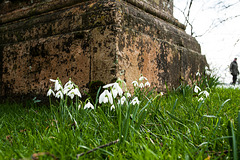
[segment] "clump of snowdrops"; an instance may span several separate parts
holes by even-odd
[[[63,120],[69,117],[78,128],[78,118],[80,110],[83,111],[91,112],[91,110],[97,114],[98,114],[98,110],[111,117],[116,118],[118,122],[119,132],[119,137],[120,141],[126,140],[129,134],[134,134],[140,127],[146,117],[147,113],[147,108],[149,105],[145,104],[141,108],[140,106],[142,101],[147,98],[148,102],[152,101],[146,95],[150,85],[147,78],[141,75],[137,81],[133,81],[132,83],[134,90],[132,95],[127,87],[125,82],[119,79],[115,82],[103,86],[104,91],[100,94],[100,88],[99,88],[95,102],[92,102],[90,98],[88,98],[84,101],[81,100],[82,96],[77,85],[69,79],[69,80],[64,86],[58,77],[56,80],[50,79],[51,82],[54,82],[54,89],[50,88],[47,93],[47,96],[49,96],[50,102],[50,106],[53,107],[55,106],[51,104],[51,100],[50,96],[54,96],[55,98],[59,99],[59,109],[61,116]]]

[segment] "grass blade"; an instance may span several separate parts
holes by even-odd
[[[182,121],[172,114],[168,111],[166,111],[169,116],[175,120],[181,123],[184,123]]]
[[[232,148],[233,155],[233,159],[236,160],[238,160],[238,155],[237,146],[236,135],[235,137],[233,122],[230,120],[228,123],[228,128],[229,136],[231,136],[231,138],[229,142],[230,143],[230,147]]]
[[[238,113],[237,124],[237,129],[238,135],[240,135],[240,112]],[[239,137],[239,138],[240,138],[240,137]]]
[[[220,112],[222,108],[225,104],[226,103],[231,100],[229,99],[227,99],[227,100],[223,102],[223,103],[219,109],[216,115],[217,117]]]
[[[178,101],[178,97],[175,101],[174,105],[172,109],[172,112],[173,114],[176,107]]]

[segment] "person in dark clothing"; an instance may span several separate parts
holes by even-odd
[[[233,77],[233,81],[232,84],[235,85],[236,84],[237,76],[239,73],[238,69],[237,58],[234,58],[233,62],[231,62],[230,67],[230,71]]]

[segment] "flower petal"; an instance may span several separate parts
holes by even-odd
[[[140,83],[139,87],[142,88],[144,88],[144,84],[142,83]]]
[[[131,97],[131,95],[128,91],[126,94],[127,97]]]
[[[202,90],[197,86],[194,87],[194,92],[197,93]]]
[[[138,104],[138,106],[140,102],[136,96],[131,102],[130,104],[134,104],[132,105]]]
[[[94,107],[89,101],[84,107],[84,109],[90,109],[88,108],[94,109]]]
[[[104,85],[103,88],[107,88],[111,87],[116,83],[109,83],[111,84]]]
[[[54,91],[50,88],[47,93],[47,96],[54,95],[55,97],[55,95]]]
[[[63,99],[63,95],[62,91],[58,91],[56,94],[56,98],[60,98]]]
[[[146,86],[150,87],[150,83],[147,81],[145,84],[145,88]]]
[[[132,83],[134,87],[138,87],[138,82],[137,81],[133,81]]]
[[[139,78],[139,81],[143,81],[144,79],[147,80],[148,80],[146,77],[142,76]]]
[[[113,104],[110,109],[111,110],[115,110],[115,106]]]

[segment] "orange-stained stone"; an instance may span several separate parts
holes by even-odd
[[[66,1],[56,0],[51,1],[43,0],[23,1],[20,0],[16,2],[4,1],[0,5],[0,96],[12,97],[35,96],[39,96],[46,97],[47,90],[54,84],[48,80],[59,77],[63,83],[67,82],[69,78],[79,86],[81,93],[88,90],[88,84],[92,81],[100,80],[105,83],[109,83],[119,78],[125,80],[128,86],[132,87],[131,82],[138,79],[141,74],[148,78],[149,82],[160,91],[166,90],[166,85],[170,88],[177,87],[183,81],[191,83],[191,78],[195,78],[197,71],[203,71],[206,64],[205,56],[201,55],[201,48],[197,41],[192,37],[186,34],[184,30],[185,26],[178,22],[173,16],[173,2],[168,0],[84,0],[80,2],[76,0],[70,0]]]

